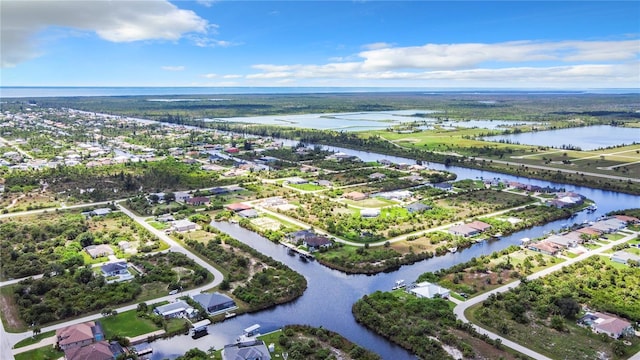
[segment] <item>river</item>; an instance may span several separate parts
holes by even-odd
[[[409,282],[413,281],[422,273],[448,267],[520,243],[520,239],[526,237],[533,238],[538,237],[551,230],[556,230],[566,224],[580,223],[586,220],[592,220],[610,211],[640,206],[640,197],[621,193],[526,178],[486,171],[429,163],[430,168],[445,170],[456,173],[459,179],[497,178],[529,184],[562,188],[579,193],[596,202],[599,210],[589,214],[583,212],[573,219],[557,221],[513,234],[499,240],[482,242],[460,251],[429,259],[410,265],[403,266],[395,272],[372,275],[348,275],[322,266],[316,262],[302,263],[296,257],[288,256],[285,248],[235,224],[215,222],[214,226],[275,259],[281,261],[306,277],[309,287],[302,297],[293,302],[253,314],[246,314],[209,327],[209,335],[194,341],[190,336],[155,341],[151,344],[154,349],[153,359],[174,358],[195,347],[206,350],[213,346],[217,349],[232,341],[242,333],[243,329],[254,324],[260,324],[263,333],[275,330],[287,324],[306,324],[323,327],[340,333],[352,341],[379,354],[385,359],[411,359],[415,357],[356,323],[351,313],[351,305],[364,295],[380,290],[385,291],[390,290],[396,280],[403,279]],[[414,160],[341,148],[323,146],[328,150],[338,151],[357,156],[364,161],[375,161],[383,158],[398,163],[414,164]]]

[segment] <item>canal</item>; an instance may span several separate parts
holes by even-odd
[[[414,359],[412,355],[356,323],[351,313],[351,305],[364,295],[380,290],[385,291],[390,290],[396,280],[403,279],[410,283],[424,272],[447,268],[475,257],[489,254],[515,244],[520,244],[520,239],[525,237],[534,238],[552,230],[557,230],[563,226],[593,220],[609,211],[640,206],[640,197],[621,193],[519,177],[486,171],[429,163],[430,168],[450,171],[458,174],[458,179],[488,179],[499,178],[506,181],[517,181],[528,184],[561,188],[579,193],[596,202],[599,210],[592,213],[583,212],[573,219],[557,221],[513,234],[495,241],[485,241],[454,253],[450,253],[405,266],[394,272],[374,275],[348,275],[322,266],[316,262],[302,263],[297,257],[289,256],[285,248],[237,225],[224,222],[213,222],[215,227],[283,263],[305,276],[309,287],[302,297],[288,304],[278,306],[274,309],[239,316],[219,324],[211,325],[207,336],[194,340],[189,336],[159,340],[151,344],[154,349],[153,359],[174,358],[195,347],[206,351],[211,347],[218,349],[229,343],[242,333],[243,329],[259,323],[263,334],[289,324],[307,324],[336,331],[356,343],[379,354],[385,359]],[[323,147],[328,150],[338,151],[357,156],[364,161],[374,161],[385,158],[397,163],[413,164],[414,160],[334,147]]]

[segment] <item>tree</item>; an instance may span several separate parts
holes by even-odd
[[[33,337],[37,336],[37,335],[41,334],[41,328],[37,326],[35,327],[34,327],[32,331],[33,331]]]

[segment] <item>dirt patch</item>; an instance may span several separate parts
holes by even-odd
[[[17,308],[14,299],[10,295],[0,294],[0,311],[2,314],[3,321],[6,325],[5,328],[11,330],[16,330],[25,329],[26,325],[19,317],[18,313],[16,312]]]
[[[513,355],[506,351],[498,349],[491,345],[479,339],[469,335],[468,333],[454,329],[450,332],[468,344],[473,348],[476,355],[473,359],[502,359],[509,360],[516,359]]]

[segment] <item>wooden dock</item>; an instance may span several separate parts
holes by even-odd
[[[282,245],[299,254],[299,255],[309,259],[314,259],[314,255],[311,253],[302,249],[297,248],[296,246],[290,243],[285,242],[281,242]]]

